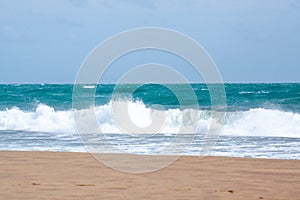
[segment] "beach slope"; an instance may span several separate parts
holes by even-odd
[[[183,156],[173,164],[161,170],[149,173],[137,174],[131,174],[117,171],[107,167],[96,160],[88,153],[35,152],[34,152],[8,151],[0,151],[0,199],[98,199],[161,199],[165,200],[172,199],[189,199],[279,199],[300,199],[300,160],[252,159],[224,157],[208,157],[201,159],[191,156]],[[121,155],[110,155],[117,157]]]

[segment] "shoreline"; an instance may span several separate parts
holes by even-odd
[[[7,199],[300,199],[300,160],[228,157],[210,156],[201,159],[197,156],[182,156],[175,162],[163,169],[148,173],[134,174],[117,171],[106,166],[101,163],[88,153],[80,152],[57,152],[25,151],[0,151],[0,199]],[[122,159],[133,155],[117,154],[109,154],[115,159]]]
[[[113,153],[105,152],[100,154],[115,155],[123,155],[150,156],[163,156],[186,157],[192,157],[202,159],[206,157],[221,158],[233,158],[250,159],[269,160],[275,160],[273,161],[279,160],[283,160],[300,161],[300,157],[299,159],[283,158],[279,158],[269,157],[271,158],[265,157],[252,157],[232,156],[225,156],[213,155],[203,156],[197,155],[183,154],[179,155],[175,154],[166,154],[162,155],[152,154],[145,154],[125,153]],[[43,153],[69,153],[74,154],[72,153],[79,154],[93,154],[89,152],[77,151],[58,151],[52,150],[54,151],[48,150],[4,150],[0,150],[0,154],[2,152],[8,152],[6,153],[15,152],[30,153],[34,152]]]

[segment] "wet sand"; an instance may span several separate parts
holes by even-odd
[[[300,160],[255,159],[223,157],[208,157],[201,159],[191,156],[184,156],[166,168],[149,173],[133,174],[117,171],[102,164],[87,153],[32,152],[6,151],[0,151],[0,199],[108,199],[152,199],[173,200],[178,199],[182,200],[203,199],[300,199]],[[122,155],[111,155],[117,158]]]

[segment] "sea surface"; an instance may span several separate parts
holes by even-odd
[[[190,155],[200,155],[203,141],[208,130],[212,114],[210,94],[206,84],[191,84],[192,88],[197,98],[197,106],[190,96],[185,94],[184,85],[175,85],[181,95],[185,100],[182,106],[177,97],[167,86],[155,84],[147,84],[140,87],[131,94],[131,89],[136,86],[130,84],[119,86],[117,91],[112,83],[105,85],[79,85],[82,89],[82,100],[89,90],[95,90],[94,96],[95,104],[90,107],[82,107],[81,110],[93,109],[98,123],[98,127],[108,140],[116,145],[121,152],[140,154],[155,154],[171,142],[176,135],[180,134],[182,138],[189,137],[189,133],[181,134],[179,130],[181,125],[182,113],[186,110],[198,109],[198,129],[192,142],[186,148],[183,154]],[[227,111],[220,134],[217,141],[209,155],[266,158],[300,159],[300,83],[265,83],[253,84],[225,84]],[[73,90],[74,84],[1,84],[0,89],[0,150],[60,151],[81,152],[87,151],[76,128],[72,104]],[[166,113],[166,118],[163,129],[158,133],[147,136],[131,135],[123,132],[114,120],[114,112],[112,107],[115,100],[130,106],[128,112],[131,119],[137,126],[146,127],[151,123],[150,113],[154,110],[159,110]],[[109,145],[104,142],[99,142],[97,148],[105,152],[109,151]],[[112,99],[112,93],[119,98]]]

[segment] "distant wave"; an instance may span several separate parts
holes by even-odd
[[[242,91],[237,93],[241,94],[267,94],[271,92],[272,91]]]
[[[245,111],[228,112],[225,119],[223,130],[221,134],[225,135],[244,136],[264,136],[287,137],[295,137],[300,138],[300,114],[268,109],[258,108]],[[16,107],[0,111],[0,130],[20,130],[38,132],[61,133],[74,133],[76,129],[73,116],[73,112],[71,110],[65,111],[57,111],[53,108],[44,104],[39,104],[33,112],[28,111],[24,111]],[[123,133],[116,124],[114,120],[112,108],[112,102],[101,106],[95,107],[95,113],[98,121],[99,127],[104,133]],[[129,103],[129,115],[134,123],[141,127],[147,127],[151,122],[150,113],[152,108],[148,108],[141,102],[132,102],[131,101],[122,103]],[[161,133],[177,133],[180,127],[182,115],[182,111],[178,109],[169,109],[164,111],[166,115],[166,121]],[[200,113],[198,121],[199,132],[206,133],[210,123],[211,111],[203,110]]]

